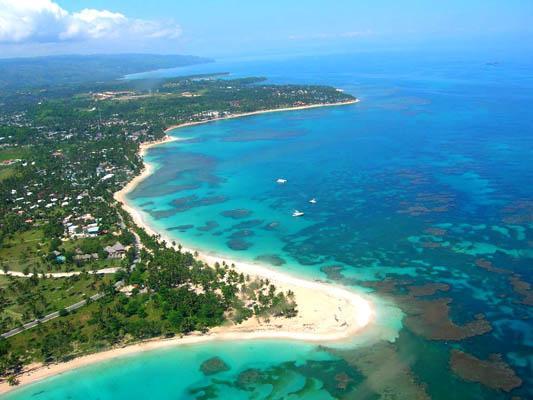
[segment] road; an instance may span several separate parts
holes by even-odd
[[[11,330],[0,335],[3,338],[8,338],[41,324],[59,317],[59,311],[56,311],[36,320],[26,323],[20,327]],[[135,247],[135,258],[131,265],[131,269],[134,269],[139,260],[140,250],[142,246],[140,238],[136,232],[132,232],[135,238],[134,249]],[[80,274],[82,272],[76,271],[75,272],[61,273],[38,274],[38,276],[44,276],[56,278],[61,277],[66,277]],[[87,304],[87,300],[83,300],[64,308],[70,312],[76,310]],[[120,268],[108,268],[90,272],[88,273],[105,274],[114,273]],[[26,275],[20,272],[12,271],[8,271],[7,275],[26,277],[32,276],[32,274]],[[106,294],[103,293],[98,293],[90,297],[91,300],[95,301],[101,298]],[[115,283],[115,288],[118,289],[125,285],[122,280]],[[120,220],[120,225],[122,229],[126,229],[126,226],[123,221],[122,216],[118,213]],[[5,271],[0,271],[0,275],[6,275]]]
[[[58,310],[45,316],[39,319],[34,320],[25,324],[20,327],[13,329],[0,335],[3,338],[8,338],[29,329],[33,328],[39,324],[47,322],[56,318],[60,316]],[[64,308],[69,312],[73,311],[87,304],[87,300],[83,300]],[[89,298],[93,301],[99,300],[100,298],[104,297],[104,293],[97,293]],[[123,286],[124,282],[120,281],[115,284],[115,288],[119,288]]]
[[[35,274],[39,277],[54,278],[59,278],[70,277],[82,274],[82,271],[72,271],[70,272],[65,272],[43,273],[39,273]],[[33,273],[24,274],[23,272],[15,271],[6,271],[0,270],[0,275],[7,275],[11,276],[18,277],[28,278],[34,275]],[[87,271],[88,274],[113,274],[117,272],[120,268],[116,267],[110,268],[104,268],[99,270],[93,271]]]

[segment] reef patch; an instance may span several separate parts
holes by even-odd
[[[508,364],[504,362],[499,354],[493,354],[486,360],[482,360],[459,350],[452,349],[450,359],[450,367],[455,374],[467,381],[480,383],[490,388],[497,390],[501,390],[508,392],[522,385],[522,381],[509,366]]]

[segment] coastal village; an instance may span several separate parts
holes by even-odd
[[[250,277],[214,260],[198,260],[190,253],[167,247],[168,242],[146,232],[142,224],[137,224],[113,196],[144,169],[139,149],[142,143],[156,143],[165,137],[165,129],[171,126],[202,122],[262,111],[355,101],[352,97],[328,87],[314,86],[264,85],[261,78],[229,79],[220,80],[210,76],[174,79],[161,82],[159,87],[144,90],[125,88],[129,83],[109,83],[104,90],[79,91],[76,85],[17,93],[21,103],[0,102],[0,301],[0,342],[6,350],[0,353],[0,374],[14,386],[19,382],[18,376],[28,362],[54,362],[121,343],[130,343],[153,337],[183,335],[193,332],[206,332],[228,320],[247,329],[269,332],[275,328],[269,323],[256,326],[258,320],[274,318],[280,326],[294,319],[288,326],[300,324],[294,296],[304,296],[300,289],[278,282],[280,290],[268,279]],[[151,323],[142,322],[149,314]]]
[[[81,131],[75,127],[68,128],[68,124],[62,123],[62,129],[58,129],[53,125],[36,125],[31,115],[24,111],[2,115],[2,123],[16,129],[32,132],[21,140],[15,135],[0,136],[0,148],[7,154],[28,155],[27,149],[38,141],[47,142],[46,151],[28,158],[8,158],[0,160],[4,173],[17,169],[24,173],[26,179],[15,184],[6,194],[3,190],[4,202],[14,205],[10,208],[24,224],[36,228],[46,222],[49,215],[59,209],[64,216],[61,221],[67,239],[93,237],[111,230],[109,226],[116,222],[97,212],[95,217],[89,217],[98,204],[107,204],[110,200],[102,194],[114,192],[127,183],[141,168],[141,158],[134,152],[138,143],[154,141],[161,138],[162,132],[145,121],[141,122],[136,115],[122,116],[118,113],[103,114],[96,109],[101,102],[116,102],[127,96],[128,101],[143,99],[144,94],[129,90],[118,90],[91,93],[95,106],[87,108],[89,113],[98,112],[98,118],[90,118],[87,126]],[[288,91],[283,88],[262,88],[279,101],[289,98],[310,97],[313,102],[332,102],[339,96],[326,97],[316,89],[292,89]],[[181,123],[201,122],[231,116],[232,110],[204,110],[180,119]],[[216,83],[211,77],[176,82],[174,86],[180,96],[188,98],[200,96],[197,90],[193,92],[187,87]],[[51,143],[67,143],[71,141],[88,141],[90,150],[51,147]],[[111,145],[109,138],[103,131],[117,129],[121,132],[120,141],[129,145],[127,149]],[[230,109],[242,111],[244,101],[238,100],[229,100]],[[286,106],[295,107],[305,106],[309,101],[295,100]],[[226,85],[220,88],[217,84],[217,89],[232,93],[237,87]],[[37,109],[44,107],[41,99],[36,105]],[[178,121],[173,118],[170,124]]]
[[[362,0],[252,1],[0,0],[0,400],[533,400],[533,0]]]

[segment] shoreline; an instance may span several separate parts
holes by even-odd
[[[281,108],[275,109],[271,109],[261,110],[250,112],[232,114],[207,120],[189,122],[173,125],[165,129],[165,133],[171,130],[184,127],[198,125],[218,121],[230,119],[239,118],[270,113],[292,111],[326,107],[338,106],[355,104],[360,102],[360,99],[356,98],[355,99],[333,103],[319,103],[315,104]],[[162,144],[157,142],[153,142],[153,146],[154,145]]]
[[[270,280],[277,290],[294,292],[298,311],[298,316],[291,318],[272,317],[266,322],[253,317],[238,325],[224,325],[213,328],[205,334],[196,333],[181,337],[167,339],[157,338],[79,357],[63,363],[46,365],[34,364],[17,377],[20,382],[18,386],[9,386],[5,381],[0,384],[0,395],[23,386],[82,367],[128,355],[168,347],[172,347],[214,341],[277,339],[293,340],[311,342],[338,342],[345,341],[370,325],[376,315],[373,306],[367,297],[336,285],[301,278],[255,263],[233,260],[222,255],[212,254],[182,247],[182,251],[198,252],[198,259],[212,265],[216,262],[234,265],[234,269],[254,278]],[[157,232],[145,221],[141,212],[128,203],[126,195],[155,171],[155,166],[144,161],[144,167],[141,173],[128,182],[122,189],[114,193],[114,197],[131,216],[135,224],[145,229],[148,234],[157,235],[170,246],[174,239],[168,237],[165,233]],[[356,99],[348,102],[320,105],[320,104],[283,109],[265,110],[249,113],[235,114],[215,119],[185,123],[167,128],[164,132],[183,127],[202,124],[215,121],[274,112],[288,111],[329,106],[353,104],[360,100]],[[180,140],[180,138],[167,135],[159,141],[142,143],[139,148],[139,155],[143,158],[149,148]]]

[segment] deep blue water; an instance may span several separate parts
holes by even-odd
[[[248,363],[235,364],[230,342],[169,351],[154,360],[150,354],[129,358],[133,369],[124,368],[123,360],[79,371],[27,388],[8,398],[25,399],[42,390],[36,399],[66,398],[67,381],[69,398],[144,398],[139,377],[146,375],[159,384],[157,398],[378,398],[392,392],[398,398],[411,399],[425,395],[437,399],[533,397],[533,338],[531,303],[526,285],[532,282],[533,234],[533,62],[524,56],[504,58],[494,65],[489,55],[434,55],[392,53],[324,56],[210,64],[174,71],[157,71],[152,76],[228,71],[237,76],[262,75],[277,83],[317,83],[337,86],[362,99],[356,105],[260,115],[175,130],[171,134],[188,139],[151,149],[146,158],[159,169],[129,196],[152,223],[186,245],[261,263],[310,278],[328,280],[371,292],[403,311],[405,319],[384,306],[378,325],[390,331],[376,344],[340,351],[293,343],[261,343],[254,352],[240,351],[241,360],[253,360],[254,372],[250,376]],[[484,360],[497,352],[524,383],[510,394],[464,380],[450,369],[450,350],[458,349]],[[233,366],[230,374],[212,377],[200,376],[198,366],[208,355],[218,355]],[[437,283],[441,289],[418,294],[411,287]],[[184,367],[175,371],[177,381],[168,378],[168,363],[179,362]],[[466,329],[472,321],[483,321],[485,329]],[[274,357],[279,346],[287,346],[284,360]],[[306,213],[300,219],[290,216],[295,208]],[[280,176],[289,180],[284,186],[274,183]],[[98,396],[88,397],[97,384]],[[112,385],[128,385],[126,392]]]

